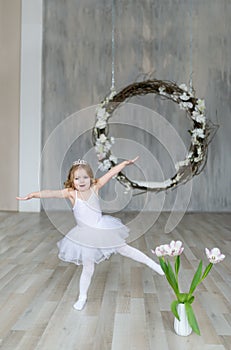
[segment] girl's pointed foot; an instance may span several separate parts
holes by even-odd
[[[73,308],[79,311],[83,309],[86,303],[87,299],[87,297],[79,297],[79,298],[75,304],[74,303]]]
[[[152,269],[160,275],[163,276],[165,275],[160,265],[154,262],[152,263],[154,263]]]

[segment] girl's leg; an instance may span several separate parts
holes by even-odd
[[[137,249],[128,245],[125,245],[117,249],[117,252],[122,255],[130,258],[146,265],[152,269],[156,272],[161,275],[164,275],[164,273],[160,265],[156,263],[150,258],[146,255]]]
[[[87,300],[87,295],[88,289],[90,285],[92,276],[93,276],[94,270],[94,262],[92,261],[85,261],[87,262],[83,262],[83,267],[80,279],[79,286],[79,297],[77,301],[73,306],[76,310],[82,310]]]

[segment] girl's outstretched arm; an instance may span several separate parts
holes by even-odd
[[[16,197],[16,199],[21,200],[28,200],[34,198],[70,198],[71,194],[70,192],[72,192],[67,188],[60,190],[46,190],[35,192],[30,193],[24,197]]]
[[[131,160],[126,160],[117,165],[112,168],[104,175],[98,179],[97,178],[97,182],[96,186],[98,190],[99,189],[105,185],[111,178],[119,173],[124,168],[128,165],[133,164],[139,158],[137,155],[137,157]]]

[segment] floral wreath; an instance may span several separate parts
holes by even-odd
[[[155,183],[150,182],[132,181],[122,172],[117,174],[116,179],[129,190],[132,189],[151,190],[157,192],[173,188],[190,180],[194,175],[198,175],[203,169],[207,160],[207,156],[208,146],[212,139],[218,126],[214,124],[205,117],[205,103],[203,99],[196,98],[193,89],[188,89],[184,83],[178,86],[175,82],[152,79],[140,82],[133,83],[123,89],[118,94],[113,90],[98,106],[96,110],[96,121],[93,130],[92,136],[99,163],[99,169],[105,172],[117,164],[117,157],[112,154],[111,148],[115,141],[114,137],[109,135],[108,121],[120,104],[132,97],[137,95],[156,94],[166,99],[171,100],[179,105],[180,109],[184,109],[192,122],[192,129],[188,131],[191,135],[191,141],[188,152],[185,159],[175,164],[176,173],[173,177],[163,182]]]

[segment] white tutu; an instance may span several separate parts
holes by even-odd
[[[102,215],[101,209],[100,209],[98,196],[92,189],[92,193],[90,197],[87,201],[80,200],[77,196],[77,190],[76,193],[76,200],[73,208],[73,212],[77,222],[77,225],[69,231],[65,237],[57,243],[59,250],[59,259],[69,262],[72,262],[76,264],[82,264],[84,260],[90,260],[97,263],[110,257],[111,254],[116,253],[116,249],[126,244],[125,240],[128,236],[129,229],[118,219],[108,215]]]
[[[116,253],[116,249],[107,249],[93,248],[82,246],[72,241],[65,237],[62,240],[57,243],[59,250],[59,252],[58,257],[62,260],[66,262],[70,262],[74,263],[78,265],[83,264],[84,261],[92,261],[96,263],[98,263],[104,260],[110,258],[111,254]]]

